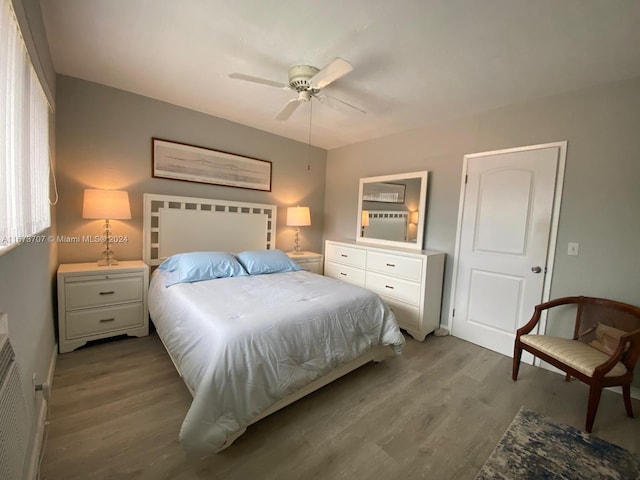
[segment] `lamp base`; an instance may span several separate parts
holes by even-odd
[[[301,251],[300,246],[300,241],[299,237],[300,229],[298,226],[296,229],[294,244],[294,248],[293,255],[299,255],[303,254],[303,251]]]
[[[107,266],[118,265],[118,261],[115,257],[113,251],[108,248],[102,252],[102,254],[101,259],[97,262],[98,266]]]
[[[109,219],[105,219],[103,235],[105,249],[102,253],[101,258],[98,262],[98,266],[108,266],[117,265],[118,261],[115,257],[113,252],[110,248],[111,231]]]
[[[105,260],[99,260],[97,263],[98,266],[110,266],[117,265],[119,264],[118,260],[116,260],[114,259],[109,261]]]

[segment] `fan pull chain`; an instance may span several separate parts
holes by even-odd
[[[308,154],[307,152],[308,158],[307,171],[310,171],[311,169],[310,161],[311,157],[311,134],[312,118],[313,102],[309,101],[310,110],[309,121],[308,142]]]

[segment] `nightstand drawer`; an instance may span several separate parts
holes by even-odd
[[[371,272],[366,272],[366,288],[380,294],[389,296],[419,306],[420,302],[420,284],[396,278],[386,276]]]
[[[303,251],[298,253],[294,252],[287,252],[288,257],[292,260],[303,269],[303,270],[322,275],[322,263],[323,255],[312,252]]]
[[[93,280],[79,282],[67,281],[65,287],[66,310],[71,310],[90,307],[137,301],[142,301],[143,297],[143,284],[144,280],[142,275],[136,275],[127,277]]]
[[[129,328],[139,326],[143,326],[144,320],[142,303],[83,310],[80,311],[68,312],[66,318],[66,335],[67,339],[71,339]]]
[[[416,282],[420,282],[422,270],[422,260],[419,258],[405,257],[397,255],[386,254],[370,251],[367,255],[367,270],[370,270],[403,278]]]
[[[317,260],[298,260],[294,258],[293,259],[303,270],[318,274],[322,274],[321,262]]]
[[[332,262],[327,262],[325,266],[325,274],[326,276],[342,280],[349,283],[362,287],[365,285],[365,271],[359,269],[344,265],[337,264]]]

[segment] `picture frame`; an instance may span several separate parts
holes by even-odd
[[[377,182],[375,183],[366,183],[363,185],[362,200],[370,202],[386,203],[405,204],[406,185],[386,182]]]
[[[153,137],[152,142],[152,177],[232,187],[271,192],[272,165],[270,161],[248,157],[204,147]]]

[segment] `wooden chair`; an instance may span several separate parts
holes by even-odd
[[[575,296],[561,298],[537,305],[531,320],[517,331],[515,340],[512,375],[513,381],[517,380],[522,351],[527,351],[565,372],[567,382],[573,376],[590,386],[585,430],[591,433],[603,387],[622,386],[624,403],[628,417],[633,418],[630,391],[634,367],[640,355],[640,308],[616,301],[591,297]],[[545,335],[535,335],[529,334],[539,322],[543,311],[556,307],[569,308],[568,305],[576,308],[574,335],[573,339],[562,338]],[[550,316],[549,322],[555,320]]]

